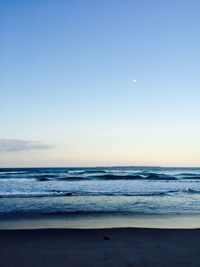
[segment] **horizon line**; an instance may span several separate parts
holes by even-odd
[[[51,168],[53,169],[58,168],[56,169],[63,168],[200,168],[200,166],[169,166],[151,165],[110,165],[106,166],[101,165],[99,166],[33,166],[11,167],[0,167],[0,169],[17,169],[24,168],[22,169],[39,168]]]

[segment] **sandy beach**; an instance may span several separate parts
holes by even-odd
[[[185,266],[190,267],[200,266],[200,229],[175,229],[153,229],[131,228],[116,228],[112,229],[49,229],[27,230],[0,230],[0,267],[6,267],[13,266],[20,267],[35,266],[39,267],[44,266],[53,267],[57,266],[61,267],[68,266],[79,267],[96,266],[94,267],[107,266],[144,266],[148,267],[163,266]]]

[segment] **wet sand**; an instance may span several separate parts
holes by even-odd
[[[0,230],[0,267],[7,267],[11,266],[22,267],[39,267],[43,266],[48,267],[86,267],[88,266],[101,267],[136,266],[152,267],[171,266],[182,266],[193,267],[200,266],[200,229],[155,229],[133,228],[115,228],[113,229],[49,229],[27,230]]]

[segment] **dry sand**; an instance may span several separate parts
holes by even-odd
[[[123,228],[119,229],[55,229],[33,230],[0,230],[0,267],[7,267],[11,266],[22,267],[65,267],[63,266],[94,267],[143,266],[148,267],[177,266],[182,266],[193,267],[200,266],[200,229],[194,230],[153,229]]]

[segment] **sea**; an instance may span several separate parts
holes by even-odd
[[[59,214],[122,214],[131,215],[138,214],[155,214],[160,215],[165,214],[200,214],[200,168],[172,168],[150,167],[97,167],[95,168],[16,168],[0,168],[0,218],[8,216],[17,216]]]

